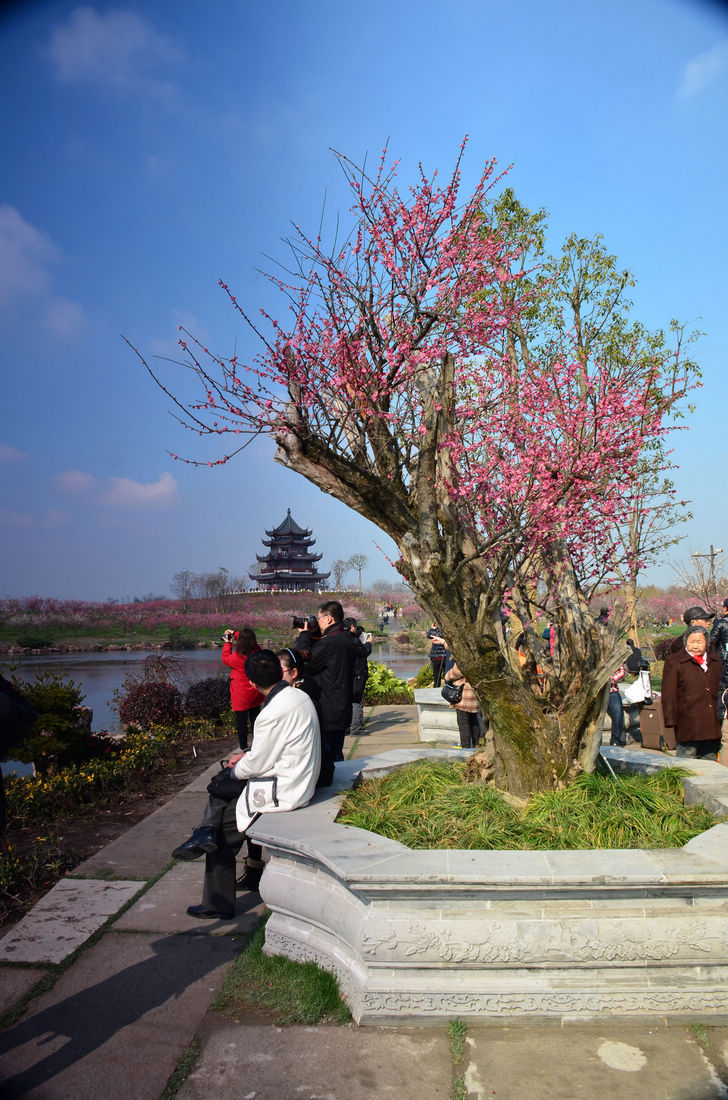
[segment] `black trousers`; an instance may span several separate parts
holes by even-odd
[[[251,741],[252,741],[254,730],[254,725],[260,711],[260,707],[255,707],[242,711],[234,711],[236,726],[240,747],[243,751],[248,748],[248,727]]]
[[[481,734],[477,712],[469,712],[460,710],[456,710],[457,721],[460,738],[460,744],[462,748],[475,748],[480,740]]]
[[[208,808],[203,816],[217,822],[217,848],[214,852],[206,853],[206,858],[202,902],[205,907],[219,912],[232,912],[235,906],[236,890],[236,857],[247,835],[238,831],[236,819],[236,801],[226,802],[211,796],[208,801]],[[248,841],[248,856],[252,859],[261,860],[262,850],[260,846]]]
[[[440,687],[443,672],[446,661],[446,656],[444,655],[440,657],[431,657],[430,660],[433,671],[433,687]]]

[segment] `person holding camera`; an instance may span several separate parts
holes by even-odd
[[[292,644],[291,648],[301,653],[304,661],[308,662],[311,658],[314,645],[321,637],[321,633],[316,616],[293,616],[293,625],[299,632],[297,637]]]
[[[320,688],[319,711],[321,718],[322,758],[319,786],[329,786],[333,781],[335,761],[343,759],[343,747],[345,735],[351,724],[354,675],[357,643],[354,635],[345,627],[343,607],[338,601],[328,601],[321,605],[317,614],[318,625],[322,632],[320,640],[315,643],[310,661],[306,667],[306,679],[314,682]]]
[[[346,617],[343,624],[352,634],[356,641],[356,652],[354,672],[352,712],[351,723],[346,735],[355,736],[366,736],[368,732],[364,728],[364,706],[363,701],[366,684],[368,677],[368,659],[372,651],[372,633],[366,633],[353,617]]]
[[[248,750],[248,729],[252,740],[255,722],[264,697],[252,685],[246,674],[245,668],[247,659],[251,654],[260,650],[254,631],[247,626],[239,630],[228,629],[222,634],[223,641],[222,662],[230,668],[230,682],[231,706],[234,714],[240,747],[243,752]]]

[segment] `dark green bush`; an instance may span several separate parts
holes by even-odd
[[[384,665],[370,660],[369,665],[369,673],[363,700],[366,705],[385,705],[410,704],[414,702],[412,690],[407,684]]]
[[[421,688],[431,686],[434,680],[434,672],[431,664],[428,660],[418,672],[414,679],[413,686],[415,688]]]
[[[38,649],[47,648],[53,645],[53,640],[44,636],[28,635],[24,635],[16,639],[16,644],[21,647],[25,648]]]
[[[52,767],[62,767],[85,758],[84,747],[89,733],[81,721],[77,710],[84,698],[79,686],[51,671],[41,673],[34,682],[15,682],[16,687],[36,710],[38,715],[33,731],[29,737],[13,750],[13,757],[27,763],[33,762],[40,773],[45,774]]]
[[[137,724],[146,730],[151,724],[171,725],[182,719],[182,695],[178,688],[169,683],[157,681],[145,681],[131,688],[119,701],[119,718],[124,725]]]
[[[190,717],[218,720],[225,710],[230,707],[230,694],[227,680],[219,677],[210,677],[195,682],[189,688],[185,696],[184,704],[185,714]]]

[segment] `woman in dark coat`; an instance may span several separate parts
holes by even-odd
[[[676,755],[716,759],[720,746],[721,734],[717,711],[719,685],[721,680],[722,664],[716,656],[708,651],[709,634],[705,627],[688,627],[683,637],[683,648],[669,655],[665,662],[662,683],[662,706],[665,726],[675,727]]]

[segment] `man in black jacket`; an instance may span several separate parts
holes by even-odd
[[[334,762],[343,759],[343,748],[344,738],[351,722],[353,681],[356,652],[356,639],[344,625],[343,606],[337,601],[329,601],[320,606],[317,617],[323,636],[314,645],[311,659],[305,670],[305,677],[317,683],[321,690],[318,708],[321,722],[322,748],[322,761],[319,786],[329,786],[333,780]]]
[[[722,609],[722,616],[716,619],[711,631],[710,637],[716,648],[719,658],[725,661],[728,656],[728,599],[724,599]]]
[[[708,631],[711,629],[711,621],[715,618],[714,614],[708,611],[700,606],[696,605],[689,608],[684,612],[683,619],[686,625],[686,629],[691,627],[698,626],[702,627]],[[673,639],[670,648],[670,653],[676,653],[681,652],[684,648],[684,635],[679,635]],[[717,653],[711,634],[711,638],[708,645],[708,652],[716,657]]]

